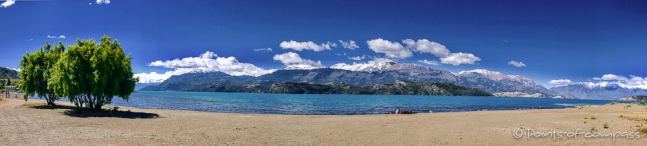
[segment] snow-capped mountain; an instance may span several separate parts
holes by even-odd
[[[499,93],[497,95],[518,95],[516,94],[510,94],[519,92],[524,93],[535,96],[539,95],[541,97],[552,97],[557,94],[549,90],[542,86],[537,84],[532,80],[528,78],[522,76],[516,75],[505,75],[499,72],[482,69],[474,69],[476,70],[463,71],[459,72],[457,76],[461,79],[458,84],[463,86],[477,88],[484,90],[491,93]]]
[[[638,95],[647,95],[647,89],[635,88],[624,87],[622,85],[615,83],[602,82],[598,83],[593,83],[588,82],[584,83],[579,83],[563,86],[551,87],[553,88],[549,89],[555,92],[565,94],[569,94],[579,99],[585,99],[608,100],[617,100],[624,97],[628,97]]]
[[[220,71],[223,69],[215,68],[191,68],[193,69],[185,68],[180,68],[182,69],[177,69],[172,71],[168,71],[162,74],[160,74],[156,72],[146,73],[142,73],[134,74],[134,76],[139,78],[139,82],[137,83],[143,83],[147,84],[154,83],[161,83],[166,80],[172,76],[176,76],[184,74],[195,73],[203,73],[220,72],[233,76],[252,76],[256,77],[274,72],[276,71],[276,69],[264,70],[259,70],[237,71]]]
[[[271,85],[275,83],[294,82],[303,82],[320,84],[333,83],[342,83],[361,86],[373,86],[377,84],[391,84],[398,80],[416,82],[448,82],[463,86],[477,88],[502,96],[511,96],[520,95],[536,97],[552,97],[553,93],[542,86],[536,84],[530,79],[520,76],[505,75],[498,72],[481,69],[469,71],[464,71],[456,75],[448,71],[412,64],[400,64],[392,62],[371,62],[351,65],[345,64],[337,64],[329,68],[312,68],[309,66],[293,66],[283,70],[278,70],[271,73],[258,76],[235,76],[225,73],[190,73],[172,77],[160,84],[156,90],[176,90],[180,91],[188,89],[199,88],[223,82],[230,82],[234,84],[247,85]]]
[[[480,76],[496,81],[498,81],[507,80],[521,83],[524,85],[531,86],[535,86],[536,84],[530,79],[522,76],[516,75],[505,75],[495,71],[491,71],[483,69],[474,69],[476,70],[462,71],[457,74],[462,77],[473,78]]]
[[[387,70],[391,70],[391,67],[397,63],[391,62],[370,62],[368,63],[353,63],[352,65],[344,63],[339,63],[332,66],[329,68],[335,69],[339,69],[353,71],[375,72],[385,71]]]
[[[290,65],[285,68],[285,70],[308,70],[324,68],[326,67],[322,66],[315,66],[303,64],[293,64],[295,65]]]

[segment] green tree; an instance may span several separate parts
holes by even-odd
[[[18,84],[18,88],[25,92],[23,99],[28,101],[28,97],[36,95],[40,98],[44,97],[48,105],[53,106],[55,105],[55,101],[59,99],[59,96],[55,95],[54,91],[48,87],[48,82],[51,77],[51,73],[53,69],[54,64],[58,61],[60,54],[65,51],[64,45],[60,42],[52,48],[52,45],[46,42],[45,46],[42,47],[37,51],[33,53],[24,55],[20,63],[21,72],[19,72],[20,80]]]
[[[6,84],[7,86],[11,86],[11,78],[9,77]]]
[[[119,97],[127,101],[131,93],[134,92],[134,87],[139,78],[133,78],[131,63],[131,55],[126,56],[123,50],[117,40],[112,41],[108,36],[103,36],[99,44],[95,44],[94,40],[77,40],[76,44],[68,47],[67,51],[61,55],[58,61],[55,65],[51,80],[48,84],[49,88],[53,89],[56,94],[60,96],[69,98],[77,107],[86,107],[94,111],[100,111],[102,106],[110,103],[115,96]]]

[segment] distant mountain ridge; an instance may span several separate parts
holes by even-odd
[[[584,83],[579,83],[563,86],[552,87],[550,90],[558,93],[565,94],[569,94],[579,99],[584,99],[607,100],[618,100],[621,98],[634,96],[639,95],[647,95],[647,89],[633,88],[626,88],[614,83],[611,83],[599,85],[595,85]]]
[[[14,78],[19,78],[18,73],[18,71],[8,68],[4,67],[0,67],[0,78],[9,78],[7,77]]]
[[[525,77],[504,75],[498,72],[494,72],[481,69],[472,71],[463,72],[456,75],[448,71],[411,64],[399,64],[391,62],[378,62],[369,65],[363,64],[359,64],[349,65],[345,64],[333,66],[329,68],[278,70],[272,73],[263,75],[257,77],[249,76],[233,76],[221,72],[195,73],[189,73],[170,77],[170,78],[156,86],[147,86],[144,90],[173,91],[186,91],[213,85],[220,83],[227,82],[237,86],[241,85],[248,86],[269,86],[276,83],[283,83],[288,82],[321,84],[340,83],[358,86],[373,86],[379,84],[392,84],[398,81],[410,81],[415,83],[424,82],[445,82],[467,87],[481,89],[489,93],[506,92],[519,92],[542,97],[551,97],[556,94],[542,86],[536,84],[531,80]],[[509,95],[507,94],[498,94],[501,95]]]
[[[540,97],[552,97],[558,94],[547,89],[541,85],[537,84],[532,80],[528,78],[522,76],[514,75],[505,75],[495,71],[491,71],[483,69],[475,69],[477,70],[463,71],[459,72],[458,76],[460,80],[457,84],[468,87],[477,88],[484,90],[490,93],[494,93],[496,95],[519,95],[519,93],[525,93],[529,96]]]
[[[436,95],[459,96],[491,96],[493,95],[476,88],[468,88],[448,83],[416,83],[405,81],[397,81],[392,84],[377,84],[373,86],[363,86],[363,87],[346,84],[341,84],[337,83],[329,84],[297,83],[290,82],[280,83],[275,83],[269,86],[255,85],[237,85],[227,81],[205,86],[201,86],[197,88],[187,88],[181,91],[215,92],[236,92],[259,93],[276,93],[299,94],[349,94],[378,95]]]

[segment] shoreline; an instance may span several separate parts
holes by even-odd
[[[241,114],[264,115],[292,115],[315,116],[328,116],[326,115],[335,116],[335,115],[342,116],[365,115],[395,115],[395,108],[393,113],[387,113],[365,114],[288,114],[266,113],[247,113],[225,112],[206,111],[198,110],[188,110],[178,109],[156,108],[144,108],[125,106],[117,106],[108,104],[104,107],[118,107],[121,109],[127,108],[136,109],[164,110],[177,111],[187,111],[198,112],[211,113],[234,114]],[[529,108],[507,109],[500,109],[490,110],[486,109],[482,110],[468,110],[446,111],[435,111],[431,113],[428,110],[424,112],[418,110],[416,114],[426,114],[445,113],[452,113],[475,112],[499,111],[505,111],[528,110],[550,110],[561,109],[578,108],[579,106],[566,106],[563,108]],[[60,101],[56,101],[56,104],[62,103],[69,106],[75,106],[71,103],[67,102],[58,100]],[[44,99],[34,98],[30,98],[28,102],[34,100],[44,102]],[[606,105],[587,105],[583,107],[601,107]],[[620,104],[633,104],[631,103],[617,103]],[[412,115],[410,114],[402,114],[405,115]],[[14,99],[16,98],[11,98]]]
[[[607,145],[645,145],[647,141],[643,138],[638,139],[620,138],[566,138],[554,139],[550,137],[533,137],[529,139],[525,137],[515,139],[513,131],[519,128],[536,132],[567,131],[574,131],[578,130],[588,132],[593,127],[601,133],[635,131],[634,126],[642,122],[619,118],[621,113],[628,117],[636,115],[647,115],[646,106],[634,106],[624,109],[625,104],[609,105],[594,107],[555,109],[480,111],[466,112],[445,112],[429,114],[407,114],[403,115],[389,114],[367,115],[291,115],[222,113],[195,111],[152,109],[142,109],[120,106],[120,111],[130,110],[136,114],[144,115],[149,114],[154,116],[141,118],[135,117],[77,117],[64,114],[69,109],[41,109],[23,105],[28,104],[45,104],[42,100],[5,99],[0,101],[0,134],[0,143],[4,145],[149,145],[309,145],[472,145],[509,145],[513,144],[526,145],[584,145],[588,144]],[[607,130],[601,126],[606,123],[610,126]],[[57,102],[57,104],[70,104],[65,102]],[[593,115],[597,119],[589,119]]]
[[[238,93],[211,93],[193,92],[189,95],[182,92],[160,93],[151,92],[138,96],[134,96],[127,102],[118,98],[110,105],[117,106],[150,109],[186,110],[222,113],[272,114],[297,115],[361,115],[384,114],[393,114],[398,107],[404,110],[414,110],[420,113],[428,113],[431,108],[437,113],[442,112],[459,112],[482,111],[548,109],[552,109],[575,108],[581,105],[604,105],[613,101],[587,100],[572,100],[546,99],[537,99],[502,97],[478,97],[468,96],[462,97],[440,96],[435,97],[425,96],[409,96],[401,98],[397,96],[378,96],[375,99],[372,95],[360,96],[355,96],[351,95],[347,96],[307,96],[304,98],[298,95],[288,96],[284,97],[291,100],[293,99],[297,102],[287,102],[282,95],[272,95],[268,94],[254,95],[246,95],[251,93],[247,93],[241,94],[241,99],[232,99],[228,96],[238,96]],[[380,100],[380,103],[374,104],[370,101]],[[331,98],[336,100],[319,100],[318,98],[324,99]],[[214,96],[214,98],[201,98],[204,96]],[[405,98],[411,98],[412,100],[399,101]],[[44,100],[33,97],[29,99]],[[160,100],[158,99],[169,98],[169,100]],[[185,95],[188,99],[183,99]],[[60,101],[69,102],[62,99]],[[347,97],[352,100],[346,100]]]

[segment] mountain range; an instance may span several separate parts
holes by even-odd
[[[504,75],[498,72],[481,69],[466,71],[454,74],[449,71],[426,67],[414,64],[400,64],[392,62],[376,62],[371,64],[340,64],[334,65],[329,68],[303,68],[303,69],[291,67],[290,69],[278,70],[272,73],[263,75],[257,77],[251,76],[234,76],[219,72],[196,72],[173,76],[158,85],[150,86],[144,88],[141,90],[174,91],[190,91],[225,82],[228,82],[234,85],[249,86],[270,86],[276,83],[292,82],[299,83],[326,84],[336,83],[347,84],[357,86],[374,86],[380,84],[392,84],[398,81],[408,81],[416,83],[425,82],[445,82],[472,88],[477,88],[496,95],[503,96],[528,97],[552,97],[558,94],[549,90],[542,86],[535,83],[530,79],[520,76]]]
[[[638,88],[634,88],[622,87],[621,85],[614,83],[601,84],[579,83],[569,85],[553,87],[550,90],[567,95],[569,95],[575,98],[582,99],[608,100],[617,100],[621,98],[634,96],[639,95],[647,95],[647,90]]]
[[[491,94],[479,89],[473,88],[468,88],[448,83],[416,83],[405,81],[397,81],[392,84],[377,84],[373,86],[357,86],[346,84],[336,83],[324,84],[302,83],[285,82],[283,83],[275,83],[269,86],[257,85],[237,85],[227,81],[218,83],[207,86],[195,86],[195,88],[184,88],[182,91],[213,92],[235,92],[258,93],[276,93],[299,94],[356,94],[373,95],[377,94],[382,95],[436,95],[459,96],[493,96]]]

